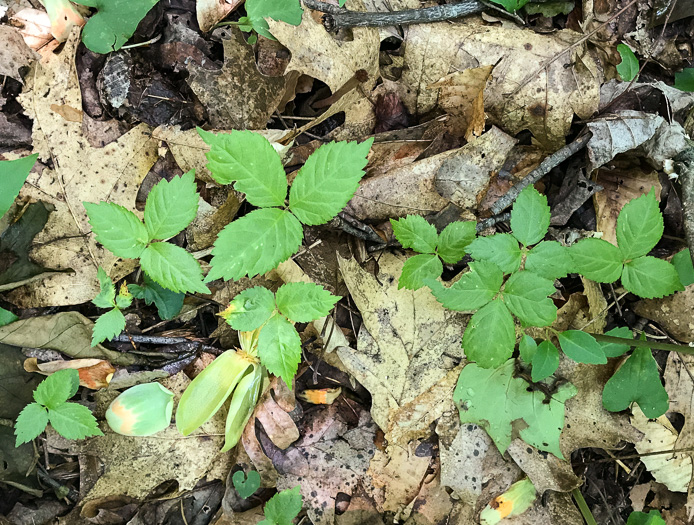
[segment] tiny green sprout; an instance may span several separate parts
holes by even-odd
[[[157,382],[137,385],[121,393],[110,405],[106,413],[106,420],[111,429],[116,433],[128,436],[149,436],[167,428],[170,424],[173,407],[173,400],[174,394]]]

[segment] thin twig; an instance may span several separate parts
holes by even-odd
[[[477,223],[476,230],[478,233],[487,229],[491,227],[500,222],[504,222],[510,220],[511,212],[505,212]]]
[[[682,192],[681,199],[683,211],[685,236],[690,250],[690,255],[694,264],[694,143],[690,143],[692,146],[679,153],[675,158],[677,169],[680,175],[681,190]]]

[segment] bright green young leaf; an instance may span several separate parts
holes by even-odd
[[[483,368],[494,368],[505,362],[512,355],[515,345],[515,327],[513,319],[506,306],[499,300],[494,300],[483,307],[472,316],[465,331],[462,342],[463,349],[468,360],[473,361]]]
[[[198,128],[198,132],[210,149],[206,155],[208,160],[207,166],[216,182],[227,185],[236,180],[233,188],[246,194],[247,201],[257,207],[283,206],[287,195],[287,181],[280,157],[268,140],[260,134],[249,131],[233,131],[229,133],[214,134]]]
[[[630,82],[637,76],[639,69],[639,63],[637,58],[631,48],[625,44],[618,44],[617,49],[621,57],[621,62],[616,67],[618,73],[622,81]]]
[[[373,142],[373,137],[361,143],[351,142],[334,142],[320,146],[307,160],[296,176],[291,188],[289,198],[289,208],[300,221],[307,225],[317,225],[326,223],[338,214],[352,197],[357,189],[367,163],[367,156]]]
[[[329,291],[318,285],[313,283],[301,282],[283,284],[276,292],[276,299],[277,307],[280,313],[295,322],[310,322],[328,315],[340,297],[332,295]]]
[[[665,521],[658,510],[651,510],[648,514],[644,512],[634,511],[630,515],[627,522],[627,525],[666,525]]]
[[[624,327],[617,327],[605,333],[605,335],[622,338],[626,339],[625,344],[610,343],[604,342],[598,342],[606,356],[609,358],[621,356],[629,350],[630,346],[629,341],[633,340],[633,332],[626,326]]]
[[[261,521],[258,525],[293,525],[294,519],[302,509],[302,497],[300,493],[300,485],[290,489],[284,490],[274,495],[266,504],[264,508],[265,519]]]
[[[195,217],[197,212],[199,196],[197,192],[193,169],[179,177],[175,177],[170,181],[163,179],[155,185],[147,196],[144,214],[144,221],[149,234],[150,240],[158,239],[162,240],[170,238],[176,235],[186,227]]]
[[[482,307],[493,299],[500,290],[503,280],[503,273],[495,264],[486,262],[470,262],[470,271],[463,274],[458,281],[448,288],[444,287],[438,280],[425,280],[424,284],[430,287],[434,296],[445,307],[451,310],[462,311],[473,311]]]
[[[555,292],[555,288],[553,282],[528,271],[524,271],[512,274],[506,283],[502,293],[504,302],[510,311],[526,326],[550,326],[556,318],[557,309],[553,302],[548,296]]]
[[[651,256],[644,256],[635,259],[625,264],[621,282],[627,290],[643,298],[660,298],[678,291],[684,290],[677,272],[674,266],[668,262]]]
[[[15,160],[9,161],[0,161],[0,217],[4,216],[6,212],[10,209],[32,169],[38,157],[38,153]]]
[[[508,12],[513,13],[527,4],[531,0],[491,0],[492,2],[500,5],[504,7]]]
[[[619,248],[625,261],[631,260],[646,254],[652,250],[661,238],[664,230],[664,224],[663,217],[659,209],[655,194],[655,189],[651,188],[649,193],[632,200],[624,205],[617,219],[616,235]]]
[[[115,297],[116,293],[115,286],[106,272],[100,265],[98,268],[97,274],[100,284],[100,293],[92,300],[93,304],[100,308],[113,308],[115,305]]]
[[[530,389],[528,383],[522,379],[514,377],[514,360],[508,360],[497,368],[485,369],[475,364],[468,364],[460,374],[453,398],[459,409],[461,422],[478,424],[485,429],[503,455],[511,443],[513,427],[521,428],[520,437],[527,443],[543,451],[550,452],[563,459],[559,445],[559,438],[564,425],[564,402],[575,395],[576,389],[572,384],[565,384],[545,403],[545,397],[541,392]]]
[[[600,283],[611,283],[619,279],[623,269],[622,255],[619,249],[605,240],[594,238],[587,238],[581,240],[569,248],[569,253],[573,260],[575,271],[581,274],[587,278]]]
[[[281,315],[275,315],[269,319],[260,332],[258,343],[258,355],[262,363],[270,373],[282,378],[290,389],[292,388],[292,381],[296,373],[301,357],[301,340],[293,324]]]
[[[73,0],[79,4],[97,8],[98,12],[90,18],[82,31],[82,40],[86,47],[95,53],[106,54],[119,49],[127,42],[134,33],[139,23],[151,9],[157,4],[158,0]]]
[[[557,369],[559,365],[559,352],[555,345],[548,341],[542,341],[538,346],[532,360],[532,366],[531,377],[533,382],[538,382],[543,380],[553,374]]]
[[[10,311],[0,307],[0,327],[11,323],[16,321],[20,318]]]
[[[688,286],[694,283],[694,266],[690,254],[689,248],[687,248],[674,255],[671,261],[677,272],[683,286]]]
[[[253,30],[264,37],[273,40],[277,39],[270,33],[269,29],[269,25],[267,21],[263,18],[253,18],[245,17],[250,25],[249,30]],[[250,45],[254,45],[257,41],[257,35],[253,34],[248,37],[247,42]],[[243,26],[239,27],[244,30]]]
[[[292,25],[298,26],[301,22],[303,11],[299,0],[247,0],[245,6],[248,17],[252,19],[268,17],[278,21],[282,21]]]
[[[225,442],[221,452],[227,451],[233,448],[238,442],[254,410],[257,403],[265,374],[263,366],[256,364],[251,372],[244,376],[233,393],[228,412],[225,427]]]
[[[478,237],[468,245],[467,252],[475,259],[496,264],[504,274],[512,273],[518,270],[521,260],[521,252],[517,240],[510,234],[496,234],[486,237]]]
[[[525,269],[526,270],[551,280],[562,278],[575,271],[573,268],[574,263],[567,247],[563,246],[558,241],[542,241],[530,250],[526,256]]]
[[[438,256],[434,254],[420,254],[408,259],[403,266],[401,275],[398,284],[398,289],[405,288],[409,290],[416,290],[424,286],[426,281],[430,279],[434,280],[441,276],[443,270],[443,266]]]
[[[525,246],[531,246],[542,240],[547,233],[549,227],[551,215],[546,196],[542,195],[533,186],[528,186],[519,194],[513,206],[511,213],[510,223],[514,237]]]
[[[147,247],[142,254],[140,262],[143,271],[162,286],[176,292],[188,292],[211,293],[202,281],[202,271],[199,264],[191,254],[181,247],[165,242],[154,242]]]
[[[468,245],[475,239],[476,233],[476,223],[473,221],[455,221],[447,225],[442,231],[438,239],[438,247],[437,252],[443,261],[449,264],[454,264],[461,260],[464,256]]]
[[[597,364],[605,364],[607,360],[603,350],[593,336],[585,332],[577,330],[568,330],[558,334],[559,343],[563,352],[570,358],[578,363]]]
[[[275,295],[269,290],[261,286],[257,286],[243,291],[234,297],[230,303],[229,307],[218,314],[225,319],[229,325],[236,330],[243,331],[252,331],[260,327],[271,317],[275,310]]]
[[[417,215],[409,215],[398,220],[390,219],[394,234],[404,248],[409,248],[423,254],[435,254],[438,236],[435,226],[431,224],[422,217]]]
[[[115,299],[115,304],[116,308],[122,310],[131,306],[133,299],[133,297],[125,283],[123,283],[120,288],[119,292]]]
[[[18,416],[15,424],[16,446],[17,447],[38,437],[44,430],[48,422],[48,414],[46,409],[37,403],[30,403],[24,408]]]
[[[87,212],[92,229],[96,236],[96,240],[118,257],[134,259],[140,257],[146,246],[149,238],[146,228],[134,213],[119,205],[107,202],[101,202],[97,204],[85,202],[83,204]]]
[[[657,364],[653,357],[650,348],[636,347],[631,355],[606,383],[603,392],[603,406],[607,411],[618,412],[626,409],[635,401],[648,419],[654,419],[666,413],[669,407],[669,400],[668,395],[661,382],[660,375]]]
[[[532,360],[537,350],[537,344],[535,340],[531,337],[525,334],[521,339],[519,346],[519,354],[522,361],[529,365],[532,363]]]
[[[303,236],[303,230],[300,222],[290,212],[274,208],[256,209],[241,218],[230,223],[222,230],[216,239],[212,253],[211,268],[206,280],[208,282],[220,278],[238,280],[246,275],[250,277],[267,272],[294,254],[300,247]]]
[[[675,78],[674,87],[682,91],[689,92],[694,92],[694,68],[684,68],[682,72],[675,73]]]
[[[96,321],[93,328],[91,346],[95,346],[103,341],[112,339],[118,335],[125,329],[126,323],[125,317],[118,308],[113,308],[113,309],[101,315]]]
[[[157,308],[159,317],[163,320],[170,320],[177,316],[183,306],[185,294],[172,291],[161,286],[153,280],[145,273],[143,273],[143,285],[128,285],[128,288],[135,298],[144,300],[148,306],[154,303]]]
[[[63,369],[54,373],[49,376],[38,385],[33,395],[35,401],[41,405],[52,408],[62,404],[75,395],[79,387],[79,374],[77,370],[73,369]]]
[[[88,408],[82,405],[75,403],[65,403],[48,410],[48,417],[51,424],[56,431],[62,436],[67,439],[82,439],[86,437],[103,435],[94,416]]]

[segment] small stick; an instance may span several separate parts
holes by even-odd
[[[690,143],[691,147],[687,148],[675,157],[676,167],[680,175],[681,191],[682,193],[681,198],[683,210],[685,236],[690,250],[690,255],[694,264],[694,143]]]
[[[477,223],[476,227],[476,231],[479,232],[484,231],[484,230],[493,226],[498,223],[510,220],[511,215],[509,211],[484,220]]]

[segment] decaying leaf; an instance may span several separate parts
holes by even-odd
[[[688,343],[694,342],[694,319],[692,315],[694,308],[694,285],[688,285],[684,291],[658,299],[644,299],[634,305],[634,312],[639,315],[658,323],[673,337],[681,342]]]
[[[28,372],[37,372],[45,375],[49,375],[60,370],[67,369],[78,369],[80,385],[90,389],[95,390],[108,387],[115,370],[108,361],[100,359],[79,359],[60,361],[54,361],[39,363],[36,358],[29,358],[24,361],[24,369]]]
[[[4,44],[0,48],[0,76],[7,76],[22,82],[21,68],[27,66],[33,61],[37,59],[38,55],[28,47],[18,30],[6,25],[0,25],[0,39]]]
[[[217,23],[223,19],[243,2],[240,0],[196,0],[196,10],[197,20],[201,31],[206,32],[211,30]]]

